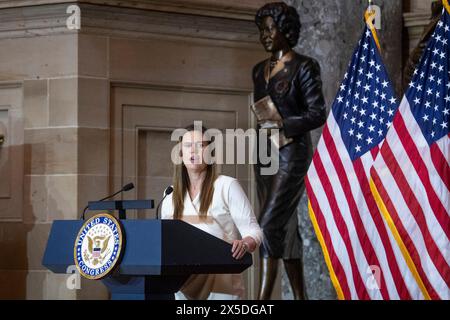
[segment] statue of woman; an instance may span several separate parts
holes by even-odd
[[[261,119],[257,113],[258,129],[279,129],[284,142],[278,146],[279,170],[275,175],[262,175],[260,169],[265,166],[259,163],[255,166],[255,170],[260,208],[259,222],[264,234],[263,244],[260,248],[261,256],[261,277],[259,299],[270,299],[278,267],[278,259],[282,259],[292,288],[295,299],[305,299],[302,254],[302,240],[298,229],[297,208],[305,188],[304,179],[312,157],[312,147],[310,131],[323,125],[326,119],[326,111],[322,88],[319,64],[312,58],[298,54],[291,49],[297,44],[301,25],[296,9],[281,2],[267,4],[258,10],[255,20],[260,32],[260,41],[267,52],[271,54],[270,58],[259,63],[253,68],[254,96],[255,106],[268,101],[276,106],[278,116],[273,119]]]

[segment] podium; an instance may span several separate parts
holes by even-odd
[[[248,252],[241,260],[236,260],[232,257],[230,244],[180,220],[121,220],[125,237],[124,250],[120,263],[112,273],[103,279],[90,281],[102,281],[111,294],[111,298],[117,300],[173,300],[174,296],[191,274],[219,274],[240,273],[252,265],[252,256]],[[66,273],[68,267],[74,265],[74,245],[76,237],[84,222],[83,220],[57,220],[53,222],[42,264],[54,273]]]

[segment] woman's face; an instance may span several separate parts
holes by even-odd
[[[284,35],[279,31],[275,22],[271,16],[268,16],[263,18],[260,28],[260,41],[263,46],[267,52],[276,52],[285,49],[289,47],[289,45]]]
[[[183,135],[181,143],[182,143],[182,159],[183,163],[189,171],[203,171],[207,166],[204,160],[205,159],[204,154],[207,143],[204,139],[202,132],[198,131],[189,131]]]

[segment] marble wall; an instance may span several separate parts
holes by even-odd
[[[78,63],[77,34],[65,34],[23,38],[12,37],[0,39],[0,91],[4,88],[5,81],[17,83],[17,95],[22,98],[22,103],[17,108],[20,113],[20,121],[14,121],[14,127],[23,137],[22,141],[1,147],[11,150],[22,149],[21,153],[13,158],[14,163],[23,163],[23,171],[13,173],[12,184],[21,186],[22,204],[8,207],[17,214],[11,220],[6,214],[6,210],[0,210],[0,298],[57,299],[71,299],[79,297],[108,298],[100,283],[83,282],[84,287],[92,289],[91,293],[66,290],[66,275],[58,275],[48,272],[41,263],[52,221],[59,219],[76,219],[89,198],[103,196],[108,190],[106,175],[108,161],[104,162],[107,152],[108,137],[102,124],[101,110],[107,110],[107,91],[97,79],[78,78]],[[12,139],[15,131],[8,131],[8,138]],[[9,200],[3,197],[0,202],[5,203]]]

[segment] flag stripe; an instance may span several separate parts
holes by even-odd
[[[407,292],[399,292],[400,299],[419,299],[423,301],[424,297],[415,278],[408,265],[400,248],[396,239],[393,234],[389,225],[383,217],[383,213],[381,212],[381,208],[379,208],[381,217],[389,238],[390,243],[393,249],[398,266],[401,271],[401,276],[405,284]],[[369,180],[369,185],[372,190],[372,182],[373,181]],[[378,202],[374,196],[374,200],[378,207]]]
[[[430,176],[432,177],[431,182],[433,188],[438,194],[442,203],[443,203],[449,199],[450,195],[448,194],[450,190],[447,186],[447,190],[443,189],[449,182],[443,181],[443,176],[450,171],[450,165],[447,160],[442,164],[444,165],[442,171],[437,171],[436,167],[432,165],[433,161],[431,153],[432,146],[439,147],[444,155],[445,153],[441,148],[447,151],[447,155],[450,159],[450,154],[448,148],[449,139],[444,137],[436,141],[430,146],[423,135],[422,131],[418,125],[414,116],[411,112],[408,99],[405,98],[404,102],[408,104],[403,107],[401,112],[405,125],[405,127],[411,139],[415,144],[424,163],[425,163]]]
[[[363,192],[363,195],[371,215],[383,244],[383,248],[387,257],[390,271],[394,280],[395,286],[399,295],[403,299],[412,299],[407,288],[405,282],[399,269],[397,259],[392,249],[391,243],[389,240],[388,234],[378,208],[372,194],[368,192]],[[361,186],[362,190],[370,191],[370,186],[367,177],[363,171],[362,165],[358,159],[354,163],[356,173]]]
[[[387,165],[388,160],[382,156],[377,159],[377,165],[385,166],[387,169],[380,172],[376,166],[375,168],[380,176],[380,182],[386,192],[381,192],[381,185],[375,184],[381,195],[389,213],[407,249],[410,250],[410,255],[419,272],[420,276],[424,282],[430,295],[432,296],[437,286],[435,284],[437,280],[436,275],[440,276],[429,254],[429,250],[426,246],[426,239],[416,221],[412,216],[411,207],[412,197],[406,199],[404,195],[408,195],[409,190],[405,190],[405,186],[398,184],[392,171],[392,166]]]
[[[406,217],[414,217],[418,227],[422,234],[420,236],[425,242],[425,248],[427,251],[431,260],[434,264],[441,275],[445,276],[445,267],[447,264],[427,227],[423,211],[421,206],[402,171],[400,166],[392,152],[390,145],[386,139],[381,153],[385,162],[391,173],[400,191],[401,195],[406,202],[411,214]],[[407,220],[401,219],[403,221],[411,222],[411,219]],[[418,235],[416,235],[415,239],[419,239]],[[409,227],[408,230],[412,230]]]
[[[351,160],[345,152],[341,153],[343,147],[343,143],[340,137],[339,129],[334,120],[334,116],[330,114],[328,123],[329,125],[323,132],[323,143],[320,144],[320,153],[322,156],[322,161],[327,170],[328,177],[332,180],[332,185],[338,198],[344,200],[338,202],[343,218],[346,223],[349,230],[357,230],[358,241],[354,247],[359,257],[358,262],[362,265],[359,271],[367,277],[369,264],[371,268],[380,268],[380,277],[377,281],[377,285],[381,291],[373,287],[369,292],[373,299],[390,299],[390,293],[386,290],[394,288],[392,293],[394,298],[398,297],[392,277],[389,271],[387,259],[384,254],[379,255],[374,249],[382,247],[382,243],[376,231],[376,227],[369,214],[361,214],[361,211],[367,212],[368,210],[361,195],[362,192],[357,183],[350,184],[349,180],[353,181],[357,180]],[[332,137],[329,128],[335,133]]]
[[[427,247],[426,240],[422,234],[420,228],[417,224],[408,206],[409,202],[404,200],[401,190],[402,188],[397,183],[388,168],[388,172],[382,172],[382,185],[385,191],[383,194],[379,189],[392,220],[407,249],[410,250],[410,256],[412,261],[419,271],[424,271],[419,273],[427,288],[428,293],[435,299],[439,298],[438,292],[443,286],[447,287],[441,277],[429,254]],[[381,164],[385,160],[381,157],[376,162]]]
[[[357,159],[352,162],[348,155],[345,151],[341,152],[344,148],[340,133],[336,123],[333,115],[329,115],[328,126],[333,129],[323,131],[322,139],[333,139],[338,156],[333,157],[335,163],[340,160],[343,166],[339,173],[342,176],[348,176],[348,180],[360,182],[350,184],[350,192],[346,191],[345,195],[352,193],[354,198],[358,199],[358,207],[360,215],[365,222],[364,224],[365,230],[369,231],[370,239],[381,263],[381,268],[388,284],[389,298],[394,299],[400,296],[403,300],[412,298],[397,264],[403,265],[403,270],[408,270],[400,251],[397,256],[393,253],[392,244],[386,227],[371,193],[366,172],[369,173],[371,163],[372,155],[368,153]],[[323,154],[327,154],[325,149],[319,146],[318,150]],[[329,169],[328,176],[335,176],[334,172]],[[366,167],[363,167],[363,162],[359,159],[365,159]],[[406,271],[408,277],[413,275]],[[409,286],[418,289],[414,284]],[[327,164],[327,168],[332,167]],[[395,243],[395,247],[397,250],[397,244]]]
[[[440,148],[439,147],[438,143],[434,143],[430,148],[431,158],[435,168],[442,180],[448,191],[450,191],[450,167]],[[449,136],[443,138],[443,140],[448,140]],[[449,157],[450,159],[450,155],[446,155]]]
[[[372,167],[374,160],[371,152],[368,152],[359,158],[354,160],[355,163],[357,161],[361,164],[363,172],[362,170],[362,172],[366,177],[366,179],[369,179],[370,175],[370,168]]]
[[[338,206],[336,198],[332,187],[328,177],[322,163],[319,153],[316,153],[314,157],[313,162],[329,203],[331,208],[331,212],[334,218],[337,227],[342,237],[350,259],[350,262],[356,289],[357,293],[359,299],[368,299],[370,298],[366,290],[365,286],[358,268],[355,256],[355,252],[350,241],[351,237],[347,228],[345,222],[342,218],[342,214]]]
[[[367,261],[371,265],[381,266],[374,249],[373,250],[372,241],[366,241],[365,238],[370,238],[367,233],[366,228],[361,219],[361,215],[352,194],[357,194],[357,192],[352,191],[347,175],[350,171],[345,169],[342,162],[344,161],[338,151],[336,147],[327,125],[323,131],[322,135],[325,145],[330,157],[335,161],[330,161],[332,166],[335,168],[340,184],[343,189],[343,194],[342,196],[346,198],[349,210],[351,215],[351,219],[345,219],[348,224],[351,220],[355,227],[355,228]],[[386,290],[387,289],[385,276],[383,272],[381,275],[381,293],[384,299],[388,299],[389,295]],[[359,168],[360,176],[363,175],[365,179],[367,177],[362,166]],[[334,115],[329,115],[330,123],[334,122]],[[339,139],[340,134],[339,131],[336,135],[336,140]],[[321,154],[326,154],[324,149]],[[337,126],[334,126],[335,130],[338,130]],[[369,227],[373,227],[372,223]],[[329,166],[326,167],[330,170]]]
[[[379,147],[377,146],[370,150],[373,160],[375,159],[379,151]]]
[[[333,149],[328,150],[327,139],[323,134],[323,138],[319,146],[320,150],[321,160],[324,168],[327,168],[327,174],[336,197],[336,198],[344,200],[337,202],[340,212],[340,217],[350,232],[352,246],[360,272],[366,279],[370,264],[370,266],[374,265],[379,266],[378,260],[373,260],[369,261],[367,255],[368,251],[372,253],[372,257],[376,257],[370,241],[367,241],[369,238],[365,231],[361,220],[354,220],[352,211],[357,210],[355,204],[348,200],[349,188],[349,184],[343,185],[342,182],[341,172],[336,170],[336,164],[339,160],[339,154],[335,153],[331,153]],[[369,293],[372,299],[381,299],[380,292],[372,290]],[[332,124],[333,115],[331,115],[329,119],[329,124]],[[382,281],[383,291],[384,289],[385,283],[383,276]],[[335,138],[339,139],[339,133],[337,133]],[[330,216],[335,212],[329,212]],[[324,130],[329,132],[328,127]],[[332,146],[334,147],[333,141],[331,141]],[[338,129],[334,125],[335,130]],[[352,232],[355,229],[356,233]]]
[[[414,167],[425,189],[432,211],[430,214],[434,214],[447,236],[447,243],[450,236],[450,218],[438,196],[437,196],[430,180],[428,169],[422,158],[421,154],[418,150],[407,129],[401,111],[395,118],[394,122],[395,130],[397,133],[398,138],[401,142],[405,151]],[[425,155],[427,151],[425,149],[422,155]]]
[[[363,169],[362,163],[357,159],[353,162],[345,151],[339,128],[335,120],[334,115],[330,114],[327,124],[327,128],[324,129],[322,136],[317,149],[320,154],[328,157],[328,151],[323,144],[324,140],[334,141],[328,143],[329,147],[331,153],[334,161],[325,161],[326,158],[322,158],[327,169],[328,167],[328,176],[333,177],[337,175],[333,170],[337,163],[342,164],[342,168],[339,172],[340,176],[346,177],[346,181],[352,181],[347,190],[341,195],[343,200],[348,194],[352,194],[354,198],[358,199],[358,209],[361,217],[364,222],[364,228],[368,231],[369,239],[373,246],[376,250],[377,256],[381,263],[381,268],[388,284],[390,299],[398,298],[399,294],[402,294],[402,299],[408,299],[410,296],[401,272],[397,272],[399,263],[403,266],[403,270],[408,270],[401,253],[393,255],[391,243],[388,232],[372,196],[365,172],[361,172]],[[370,159],[372,156],[368,153],[360,157]],[[372,199],[373,208],[369,208],[368,199]],[[360,181],[367,181],[366,185]],[[408,276],[413,276],[408,272],[406,272]],[[336,151],[331,151],[334,146]],[[413,285],[409,286],[413,288],[417,287]],[[358,184],[353,182],[358,180]],[[399,291],[395,288],[399,286]],[[346,221],[351,220],[349,217]]]
[[[333,267],[328,249],[321,231],[319,226],[311,204],[311,200],[308,200],[308,210],[309,214],[314,230],[316,233],[319,242],[324,253],[324,259],[329,270],[330,274],[330,278],[335,288],[339,300],[344,300],[345,298],[340,284],[336,274]]]
[[[344,250],[345,245],[333,218],[324,214],[322,208],[328,212],[330,211],[329,204],[326,200],[325,193],[317,176],[317,172],[313,163],[310,168],[313,178],[308,178],[308,190],[310,190],[309,198],[311,201],[312,206],[329,251],[332,262],[344,293],[345,299],[354,299],[358,298],[353,280],[353,273],[350,264],[350,260],[346,250]]]
[[[364,220],[364,225],[354,226],[357,228],[369,230],[367,237],[376,249],[376,256],[379,260],[382,274],[386,279],[389,295],[386,299],[398,299],[400,294],[402,299],[410,299],[410,294],[400,271],[396,272],[399,268],[397,264],[401,264],[406,277],[412,278],[412,274],[408,272],[408,268],[400,251],[395,255],[392,250],[391,240],[387,234],[386,226],[373,200],[372,201],[376,210],[375,215],[378,219],[372,217],[363,195],[361,185],[353,182],[358,180],[353,163],[345,151],[343,143],[340,138],[341,134],[332,114],[330,115],[317,149],[322,156],[322,161],[327,169],[327,173],[328,177],[347,176],[346,181],[353,181],[348,184],[350,188],[345,191],[341,191],[336,195],[343,199],[350,194],[354,195],[358,200],[358,204],[359,216]],[[347,184],[337,180],[331,182],[335,190],[341,190],[338,186]],[[348,223],[350,223],[349,227],[353,226],[353,218],[347,214],[343,219]],[[333,170],[339,161],[342,168],[338,173]],[[409,285],[413,292],[417,292],[418,288],[414,283]],[[359,175],[359,179],[364,178],[367,182],[367,175],[362,171]],[[367,185],[366,194],[372,199],[369,185]],[[357,171],[361,171],[363,167],[357,158],[356,162],[360,164]],[[323,144],[329,139],[328,145],[330,150]],[[364,157],[372,158],[370,153],[363,156]],[[342,201],[338,203],[342,206],[347,201]],[[381,225],[375,223],[375,221],[381,222]],[[398,250],[396,242],[394,247]],[[381,236],[383,236],[384,240],[380,240]],[[343,213],[345,209],[341,208]],[[333,161],[329,160],[333,157]],[[348,206],[346,211],[349,211]]]
[[[372,178],[371,188],[378,205],[395,238],[411,272],[420,288],[423,295],[427,300],[438,297],[436,293],[426,277],[421,265],[414,264],[413,259],[417,259],[418,253],[410,237],[409,237],[401,223],[396,224],[393,220],[398,221],[398,214],[391,200],[380,179],[376,170],[372,169],[371,172],[371,180]],[[406,240],[409,244],[408,248],[406,248],[405,242]]]
[[[390,149],[397,164],[400,166],[399,170],[408,181],[408,186],[411,190],[417,200],[416,202],[420,208],[423,214],[425,223],[423,227],[427,229],[431,235],[434,242],[442,253],[444,252],[448,245],[448,238],[434,215],[426,194],[425,186],[420,183],[410,183],[413,181],[421,181],[405,150],[401,148],[402,144],[395,127],[389,134],[390,140],[390,145],[395,145],[398,147]],[[447,255],[446,261],[448,265],[450,259]],[[413,219],[420,223],[415,216]],[[430,163],[430,167],[434,165]]]
[[[325,261],[330,272],[330,276],[337,293],[339,299],[351,299],[351,293],[346,278],[344,269],[336,254],[330,234],[327,228],[320,228],[321,225],[325,225],[324,217],[316,198],[313,193],[308,177],[305,178],[306,189],[310,195],[308,206],[311,220],[325,256]]]
[[[437,145],[439,149],[444,157],[444,159],[447,163],[447,167],[450,167],[450,132],[447,136],[447,139],[443,139],[437,140],[435,144],[432,145]]]
[[[401,189],[397,184],[391,173],[383,175],[383,182],[381,182],[377,172],[376,176],[372,175],[377,190],[382,198],[388,214],[389,216],[387,220],[388,223],[392,222],[403,242],[411,260],[407,265],[411,268],[412,264],[417,271],[417,272],[426,289],[427,294],[424,293],[425,297],[427,295],[435,299],[439,297],[426,272],[427,266],[431,265],[434,266],[434,264],[429,262],[431,259],[426,251],[426,247],[423,238],[419,241],[414,234],[410,235],[404,225],[401,216],[405,216],[410,214],[406,201],[401,206],[399,199],[404,197],[401,194]],[[414,221],[417,232],[420,232],[419,228]],[[381,163],[381,159],[377,159],[378,163]],[[421,259],[427,262],[422,264]]]

